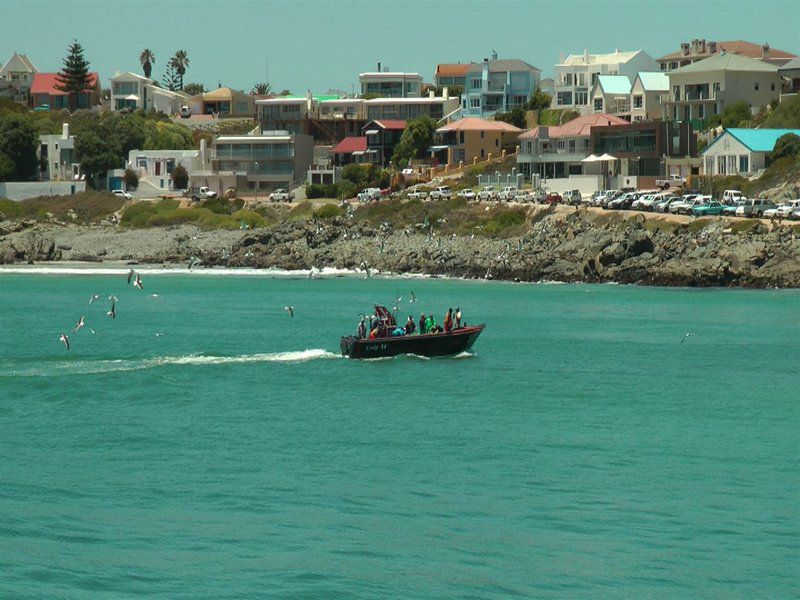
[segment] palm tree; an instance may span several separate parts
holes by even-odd
[[[151,50],[146,48],[141,52],[139,59],[142,66],[145,77],[150,78],[151,75],[152,65],[155,61],[155,55]]]
[[[270,93],[271,89],[271,84],[264,82],[257,82],[253,87],[251,91],[251,95],[266,95]]]
[[[179,76],[180,85],[180,89],[183,90],[183,77],[190,62],[186,50],[179,50],[171,60],[172,65],[175,69]]]

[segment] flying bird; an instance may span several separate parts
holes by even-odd
[[[365,278],[368,279],[372,276],[371,275],[369,267],[363,260],[360,266],[365,273]]]
[[[133,277],[136,274],[134,270],[132,269],[130,269],[128,274],[127,277],[127,283],[130,284]]]
[[[285,306],[284,309],[289,315],[290,317],[294,317],[294,307],[292,306]]]
[[[68,351],[70,348],[70,344],[68,336],[66,334],[62,333],[59,339],[65,346]]]
[[[133,285],[139,289],[143,291],[143,287],[140,276],[137,272],[136,277],[136,278]]]
[[[76,332],[83,327],[84,327],[85,323],[84,320],[84,316],[82,315],[77,323],[74,328],[74,332]]]
[[[682,338],[680,343],[683,344],[687,338],[694,334],[690,333],[692,332],[687,332]]]
[[[89,304],[92,304],[94,301],[99,299],[100,298],[99,294],[92,294],[89,300]]]
[[[117,299],[114,295],[108,297],[111,302],[111,307],[109,311],[107,312],[107,316],[112,317],[110,318],[115,319],[116,315],[116,305]]]
[[[416,302],[417,300],[417,299],[413,291],[414,290],[410,291],[410,297],[409,302],[412,303]]]

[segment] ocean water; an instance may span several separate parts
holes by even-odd
[[[328,598],[797,597],[800,593],[800,418],[798,383],[800,352],[800,293],[796,291],[693,290],[581,285],[539,285],[411,279],[303,278],[155,273],[143,272],[144,292],[127,285],[123,274],[0,274],[0,598],[84,598]],[[447,307],[459,305],[468,323],[487,323],[470,356],[430,360],[408,357],[379,361],[351,361],[338,356],[339,335],[354,331],[360,312],[403,295],[402,315],[434,311],[440,322]],[[92,293],[118,296],[117,319],[106,318],[107,300],[87,303]],[[69,352],[58,342],[61,331],[71,334]],[[81,314],[87,325],[77,333],[69,333]],[[406,302],[412,289],[419,302]],[[294,305],[294,319],[282,309]]]

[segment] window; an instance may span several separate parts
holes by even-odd
[[[749,172],[749,155],[739,155],[739,172]]]
[[[471,81],[471,87],[474,89],[480,89],[482,85],[482,80],[478,78],[473,78]]]
[[[713,175],[714,158],[711,156],[707,156],[705,160],[705,174],[708,175]]]
[[[481,158],[484,158],[485,156],[485,151],[482,147],[480,151],[481,155]]]
[[[673,97],[674,101],[679,101],[680,99],[680,86],[675,85],[677,86],[673,86]]]
[[[459,134],[459,143],[463,145],[465,142],[465,133],[464,131],[460,131]]]
[[[598,112],[602,112],[603,108],[603,99],[601,98],[598,98],[594,99],[594,110]]]
[[[759,82],[755,82],[754,85],[754,91],[759,91]]]
[[[499,139],[496,138],[495,141],[495,147],[499,147]]]
[[[585,77],[586,73],[578,73],[577,76],[577,84],[579,87],[583,87],[586,85],[585,82],[586,81]]]
[[[478,97],[472,97],[474,98],[470,98],[470,107],[473,108],[480,108],[480,98]]]
[[[698,118],[700,119],[704,119],[705,117],[705,106],[701,103],[698,108]]]
[[[773,82],[770,86],[770,90],[773,91],[775,91],[775,85]]]
[[[678,62],[674,61],[672,62],[670,62],[670,69],[677,69],[678,67]]]
[[[556,102],[558,106],[567,105],[572,105],[572,92],[558,92]]]
[[[726,174],[726,170],[725,169],[726,163],[725,156],[718,156],[717,159],[717,173],[718,175],[722,175]]]
[[[634,95],[633,100],[633,107],[639,109],[641,109],[643,105],[643,99],[642,95]]]
[[[733,174],[737,172],[736,170],[737,164],[737,156],[733,155],[727,156],[727,171],[729,174]]]
[[[483,131],[481,131],[480,134],[481,139],[484,139],[485,135],[485,132]]]
[[[588,92],[575,92],[575,105],[588,105]]]
[[[720,91],[720,83],[718,82],[714,82],[712,88],[714,93]]]
[[[667,63],[661,63],[660,66],[661,70],[663,71],[667,69]]]

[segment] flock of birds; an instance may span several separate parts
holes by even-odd
[[[132,284],[137,289],[144,292],[144,286],[142,282],[140,274],[132,269],[130,269],[127,275],[127,281],[128,285]],[[106,297],[110,303],[110,307],[106,314],[106,316],[112,319],[116,319],[118,298],[113,294]],[[75,326],[72,328],[72,335],[77,334],[86,324],[85,315],[81,315]],[[66,333],[62,332],[59,339],[68,351],[71,345],[70,336]],[[101,298],[99,294],[93,293],[88,300],[90,305]],[[95,329],[88,327],[92,334],[96,335]],[[158,298],[158,294],[152,294],[150,298]]]

